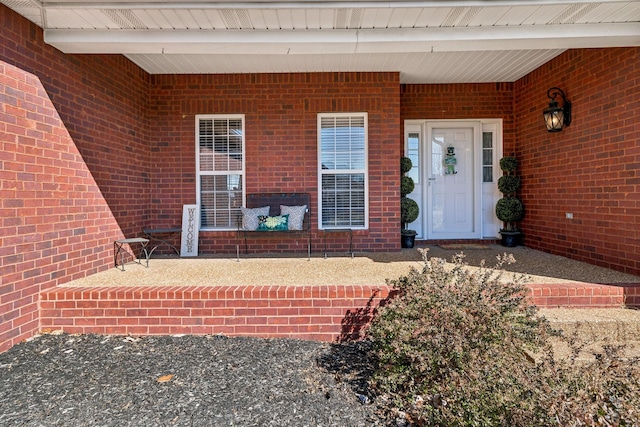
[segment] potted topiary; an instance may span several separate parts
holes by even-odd
[[[504,174],[498,181],[498,189],[505,195],[496,203],[496,215],[499,220],[503,221],[504,226],[500,231],[502,239],[502,245],[508,247],[514,247],[522,244],[522,234],[517,225],[524,215],[524,208],[522,202],[515,196],[521,184],[520,178],[515,175],[518,164],[517,158],[513,156],[506,156],[500,159],[500,167]]]
[[[401,221],[402,225],[401,230],[401,247],[406,248],[414,248],[416,231],[407,228],[408,224],[416,220],[419,214],[419,206],[415,201],[407,197],[414,189],[415,184],[412,178],[405,175],[412,167],[412,161],[407,157],[401,157],[401,164]]]

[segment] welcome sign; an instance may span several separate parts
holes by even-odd
[[[183,205],[182,230],[180,257],[190,257],[198,255],[198,244],[199,222],[199,209],[198,205]]]

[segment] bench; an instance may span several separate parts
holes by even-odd
[[[144,227],[143,232],[147,238],[155,244],[153,248],[148,252],[150,257],[157,248],[162,245],[168,245],[179,257],[180,253],[177,247],[168,241],[168,240],[173,234],[177,234],[181,233],[182,229],[178,227],[173,227],[169,228],[159,228],[155,229],[145,228]]]
[[[309,193],[267,193],[265,194],[246,194],[246,205],[242,210],[238,219],[238,225],[237,236],[239,240],[244,240],[245,248],[245,253],[248,253],[248,238],[286,237],[304,237],[307,241],[308,260],[311,254],[311,198]],[[280,209],[281,205],[288,207],[283,214]],[[239,261],[239,242],[236,247]],[[288,215],[285,224],[282,215]],[[261,210],[257,208],[265,208]]]

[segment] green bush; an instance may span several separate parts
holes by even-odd
[[[416,220],[419,215],[419,208],[418,204],[414,200],[407,197],[401,197],[401,222],[406,225]]]
[[[513,172],[517,169],[518,165],[518,161],[516,157],[512,156],[506,156],[501,158],[499,162],[501,170],[508,173],[512,173]]]
[[[524,215],[524,208],[522,203],[517,197],[507,196],[498,200],[495,211],[498,219],[504,222],[505,226],[504,231],[512,231],[516,229],[515,223],[521,220]]]
[[[401,174],[404,174],[410,171],[413,165],[411,159],[407,157],[401,157],[400,170]]]
[[[593,364],[575,364],[575,355],[564,363],[554,356],[549,336],[555,335],[546,320],[538,316],[535,308],[526,302],[525,276],[513,274],[510,278],[501,269],[503,265],[514,261],[512,255],[499,257],[495,268],[482,267],[472,273],[464,264],[462,254],[455,256],[452,269],[442,259],[428,259],[423,249],[424,267],[388,283],[400,291],[389,303],[379,309],[367,332],[377,363],[370,385],[382,410],[415,426],[503,426],[507,427],[638,425],[640,401],[639,369],[636,362],[625,362],[611,353],[603,355]]]
[[[513,232],[519,232],[517,224],[524,216],[524,208],[523,203],[515,196],[521,184],[521,179],[514,174],[518,166],[518,161],[516,157],[511,156],[507,156],[500,159],[500,167],[506,174],[499,178],[498,183],[498,190],[506,196],[498,200],[495,209],[496,217],[503,222],[503,227],[500,231]]]
[[[500,192],[506,195],[511,195],[517,192],[520,186],[520,178],[513,175],[504,175],[499,178],[498,183],[498,188]]]
[[[400,208],[401,224],[401,229],[404,234],[409,233],[416,234],[415,230],[407,230],[407,225],[415,221],[419,215],[419,206],[415,201],[407,197],[405,197],[414,190],[415,186],[413,179],[409,176],[403,175],[406,173],[412,168],[412,162],[410,158],[406,157],[401,157],[400,161],[401,179],[401,186],[400,190],[401,194]]]
[[[401,179],[401,197],[405,197],[412,192],[414,191],[415,185],[414,181],[411,177],[407,176],[402,176]]]

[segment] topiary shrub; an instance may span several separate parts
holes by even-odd
[[[515,172],[517,169],[518,165],[518,161],[516,157],[512,156],[506,156],[502,158],[501,158],[499,162],[501,170],[509,174]]]
[[[511,232],[518,232],[517,223],[522,220],[524,213],[524,207],[522,202],[515,196],[521,184],[520,178],[514,175],[518,165],[518,160],[512,156],[507,156],[500,159],[500,166],[502,171],[506,174],[499,178],[498,183],[498,189],[503,193],[504,197],[497,201],[495,212],[498,219],[503,222],[503,227],[500,231]]]
[[[406,230],[406,224],[410,223],[416,220],[419,215],[419,208],[418,204],[414,200],[404,196],[401,200],[401,220],[403,224],[405,224],[404,230]]]
[[[520,179],[513,175],[504,175],[498,179],[498,188],[500,192],[506,195],[510,195],[515,194],[520,187]]]
[[[640,388],[638,359],[622,359],[610,347],[592,363],[576,362],[581,347],[567,340],[571,356],[562,360],[554,354],[550,338],[562,339],[527,301],[526,276],[514,274],[508,278],[501,267],[514,261],[512,254],[500,256],[494,269],[485,267],[472,271],[464,264],[462,253],[454,257],[452,267],[439,258],[427,259],[427,250],[422,250],[424,266],[421,272],[413,268],[408,274],[388,283],[398,290],[395,297],[379,309],[366,333],[376,362],[369,385],[379,409],[399,425],[418,427],[431,426],[498,426],[521,427],[554,426],[606,426],[639,425]]]
[[[407,225],[415,221],[419,215],[419,206],[414,200],[406,197],[414,190],[415,186],[413,179],[405,174],[410,171],[413,166],[410,158],[406,157],[401,157],[400,165],[401,177],[401,199],[400,203],[401,215],[401,233],[405,235],[414,235],[417,233],[413,230],[408,230]]]
[[[408,176],[402,176],[401,179],[401,197],[404,198],[414,190],[415,186],[414,180],[410,177]]]
[[[412,163],[411,159],[407,157],[401,157],[400,168],[401,174],[403,175],[409,172],[413,166]]]
[[[496,216],[506,224],[504,231],[515,231],[515,227],[508,224],[514,224],[522,219],[524,212],[524,208],[522,202],[518,199],[511,196],[500,198],[496,205]]]

